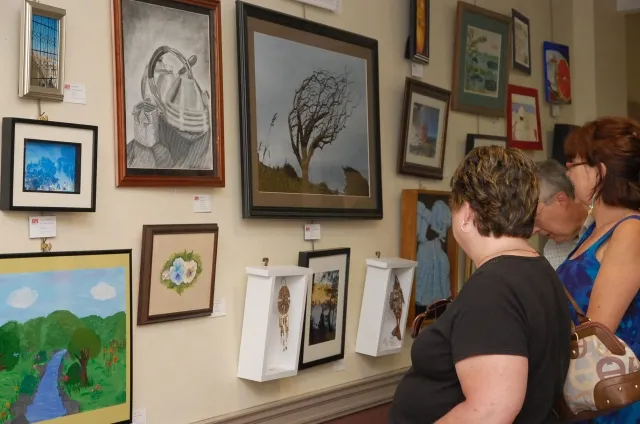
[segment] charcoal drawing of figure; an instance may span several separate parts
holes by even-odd
[[[451,226],[451,212],[447,203],[441,199],[434,200],[420,195],[417,205],[417,250],[416,289],[415,302],[416,314],[424,312],[427,306],[437,300],[451,297],[450,274],[450,264],[447,252],[447,236],[448,230]]]
[[[201,13],[187,5],[175,2],[175,8],[138,0],[122,0],[126,125],[127,147],[126,151],[127,167],[134,169],[204,171],[214,170],[212,114],[211,89],[212,84],[210,38],[212,34],[208,15]]]

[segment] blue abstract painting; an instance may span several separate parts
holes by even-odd
[[[80,186],[79,166],[80,144],[28,139],[26,139],[24,152],[24,175],[23,190],[30,192],[78,193]]]

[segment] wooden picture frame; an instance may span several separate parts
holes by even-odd
[[[510,84],[508,87],[507,112],[507,128],[508,146],[519,148],[525,150],[543,150],[539,102],[537,89]]]
[[[97,157],[98,145],[98,127],[94,126],[60,122],[7,117],[2,119],[2,147],[0,155],[0,210],[9,211],[76,212],[96,212]]]
[[[518,70],[530,76],[532,72],[531,58],[532,60],[530,37],[530,22],[528,18],[521,13],[514,9],[512,9],[512,62],[513,68]]]
[[[465,155],[467,154],[476,147],[485,146],[496,146],[507,147],[508,141],[507,137],[501,136],[481,134],[467,134],[466,141],[465,151]]]
[[[398,163],[398,173],[425,178],[442,180],[446,147],[446,142],[450,93],[449,91],[411,78],[406,78],[402,120],[401,140],[399,144]],[[435,133],[432,133],[435,126]]]
[[[211,316],[213,309],[217,258],[218,226],[214,224],[172,224],[168,225],[143,225],[137,324],[142,325],[200,317]]]
[[[305,369],[342,359],[344,358],[345,346],[350,262],[350,248],[337,248],[331,249],[299,252],[298,266],[312,269],[313,273],[309,278],[307,286],[307,295],[302,333],[298,370]],[[314,308],[320,308],[318,328],[314,328]],[[324,304],[326,304],[329,313],[325,314]],[[331,317],[334,312],[336,317]]]
[[[511,17],[494,12],[459,0],[457,4],[455,35],[451,109],[455,111],[493,117],[504,117],[508,82],[509,78],[511,47]],[[486,43],[490,45],[480,51],[477,45]]]
[[[568,105],[572,103],[571,79],[570,56],[570,50],[569,46],[544,40],[543,45],[543,55],[545,88],[545,97],[547,102],[553,104]]]
[[[0,347],[2,371],[0,375],[0,396],[6,422],[37,422],[43,424],[106,423],[128,424],[132,422],[133,396],[133,354],[131,249],[121,250],[74,251],[35,253],[0,254],[0,290],[6,303],[0,321]]]
[[[407,324],[411,325],[416,316],[425,311],[427,306],[437,300],[456,297],[459,291],[459,246],[455,240],[451,226],[451,211],[449,206],[450,192],[413,189],[402,190],[401,211],[401,257],[419,262],[415,274],[415,281],[411,294]],[[448,278],[428,281],[429,270],[439,269],[437,275],[442,276],[445,271],[448,266]],[[442,260],[438,263],[427,260],[421,260],[421,252],[427,252],[430,248],[432,251],[430,256],[436,255]],[[432,295],[437,291],[442,292],[438,295]]]
[[[32,0],[25,0],[21,15],[20,50],[19,97],[61,102],[64,97],[65,73],[66,38],[66,9],[51,6]]]
[[[235,4],[237,15],[241,137],[241,159],[243,198],[243,218],[294,218],[383,219],[378,67],[378,44],[376,40],[247,3],[239,1]],[[309,94],[316,90],[323,94],[318,98]]]
[[[416,62],[429,63],[430,39],[430,0],[410,0],[410,34],[407,40],[405,51],[405,58]]]
[[[225,187],[222,75],[221,6],[219,0],[113,0],[114,32],[114,53],[116,87],[117,187]],[[170,33],[171,43],[164,44],[157,40],[166,40]]]

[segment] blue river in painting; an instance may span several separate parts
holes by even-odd
[[[45,372],[37,388],[32,404],[27,407],[26,417],[30,423],[35,423],[60,417],[65,415],[66,411],[59,393],[58,384],[59,370],[63,359],[68,350],[60,350],[53,355],[46,367]]]

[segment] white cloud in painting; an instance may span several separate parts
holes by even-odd
[[[25,309],[29,307],[37,300],[38,296],[38,292],[28,287],[24,287],[14,291],[10,293],[7,299],[7,304],[12,307],[21,309]]]
[[[100,282],[91,288],[90,292],[94,299],[103,301],[111,299],[116,296],[116,289],[112,286],[104,282]]]

